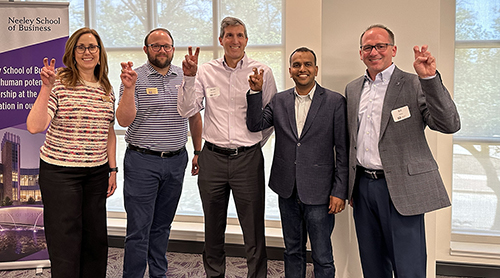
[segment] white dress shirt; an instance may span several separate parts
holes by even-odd
[[[378,169],[382,170],[383,168],[378,147],[380,135],[381,121],[382,110],[386,92],[390,79],[395,68],[394,63],[386,69],[375,76],[375,80],[372,80],[366,72],[365,75],[365,79],[360,100],[358,115],[358,120],[359,126],[357,140],[357,156],[358,164],[369,169]]]
[[[294,89],[295,95],[295,113],[297,128],[297,133],[299,137],[300,138],[308,113],[309,110],[311,105],[315,90],[316,90],[316,85],[314,85],[314,86],[309,92],[307,95],[299,95],[296,90],[297,89]]]
[[[199,66],[196,77],[184,76],[183,84],[179,87],[178,98],[178,113],[184,117],[190,117],[201,110],[205,108],[204,118],[203,139],[220,147],[233,148],[244,146],[253,146],[261,141],[263,145],[272,132],[272,128],[259,132],[250,132],[246,126],[246,113],[247,107],[246,94],[249,90],[248,77],[253,74],[252,68],[264,69],[264,77],[262,90],[263,106],[268,104],[277,91],[275,81],[271,70],[268,66],[249,58],[245,54],[242,60],[238,62],[236,68],[228,67],[223,58],[216,59]],[[202,104],[205,99],[205,105]]]

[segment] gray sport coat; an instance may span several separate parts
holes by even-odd
[[[261,93],[253,94],[247,94],[247,126],[250,131],[259,131],[274,126],[275,132],[275,149],[269,183],[270,188],[280,196],[287,199],[292,195],[295,184],[299,198],[305,204],[311,205],[328,204],[330,195],[346,200],[347,196],[348,171],[347,150],[346,105],[345,99],[341,94],[323,88],[317,84],[313,98],[301,136],[298,136],[295,114],[295,94],[293,88],[276,94],[268,105],[262,110],[262,98]]]
[[[424,131],[427,126],[431,129],[444,133],[454,133],[460,129],[460,121],[457,109],[449,93],[442,83],[439,72],[435,78],[429,80],[419,79],[417,75],[404,72],[396,67],[389,82],[382,110],[379,150],[387,184],[391,199],[398,212],[403,215],[416,215],[442,208],[451,205],[436,163],[427,142]],[[348,197],[350,201],[355,186],[357,159],[358,114],[360,98],[364,81],[364,75],[348,84],[345,89],[348,111],[348,126],[350,146],[349,159],[349,190]],[[411,117],[395,122],[390,111],[406,106],[410,109]]]

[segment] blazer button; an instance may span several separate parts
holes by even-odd
[[[297,142],[297,146],[301,146],[301,145],[300,141],[298,144]]]

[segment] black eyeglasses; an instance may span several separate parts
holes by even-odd
[[[100,48],[100,46],[98,45],[91,45],[87,47],[86,47],[83,45],[77,45],[79,46],[75,46],[75,51],[80,54],[83,54],[88,49],[91,54],[93,54],[97,53]]]
[[[360,46],[360,48],[363,52],[368,53],[370,53],[374,48],[379,52],[383,52],[387,50],[388,46],[392,46],[395,44],[385,43],[378,43],[380,44],[372,45],[366,45]]]
[[[148,44],[147,46],[151,47],[151,49],[155,52],[159,52],[161,49],[162,48],[167,52],[171,51],[173,48],[173,46],[168,44],[163,45],[155,44]]]

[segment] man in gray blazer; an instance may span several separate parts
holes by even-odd
[[[247,96],[247,126],[249,130],[255,132],[274,126],[276,139],[274,156],[269,183],[270,188],[279,195],[279,203],[285,247],[285,277],[305,277],[306,261],[306,242],[308,233],[310,238],[315,278],[335,277],[335,269],[333,261],[331,237],[334,225],[334,215],[344,209],[347,196],[348,169],[347,150],[346,103],[341,94],[322,88],[315,80],[318,70],[316,63],[316,56],[312,50],[303,47],[295,50],[290,57],[290,76],[295,82],[295,87],[275,95],[266,107],[262,110],[262,92],[250,92]],[[255,68],[254,73],[249,80],[251,89],[253,82],[259,82],[262,78],[262,70],[259,74]]]
[[[427,46],[414,47],[415,60],[414,67],[418,76],[401,71],[391,62],[397,51],[392,31],[382,25],[372,25],[362,34],[360,40],[360,56],[367,67],[365,75],[353,81],[346,86],[346,95],[348,110],[348,124],[350,145],[349,164],[349,200],[352,200],[362,268],[365,277],[387,278],[398,277],[426,277],[426,250],[424,220],[424,213],[450,206],[450,201],[439,173],[437,164],[428,146],[424,132],[426,127],[444,133],[454,133],[460,129],[460,120],[455,104],[443,84],[440,75],[436,70],[436,63]]]

